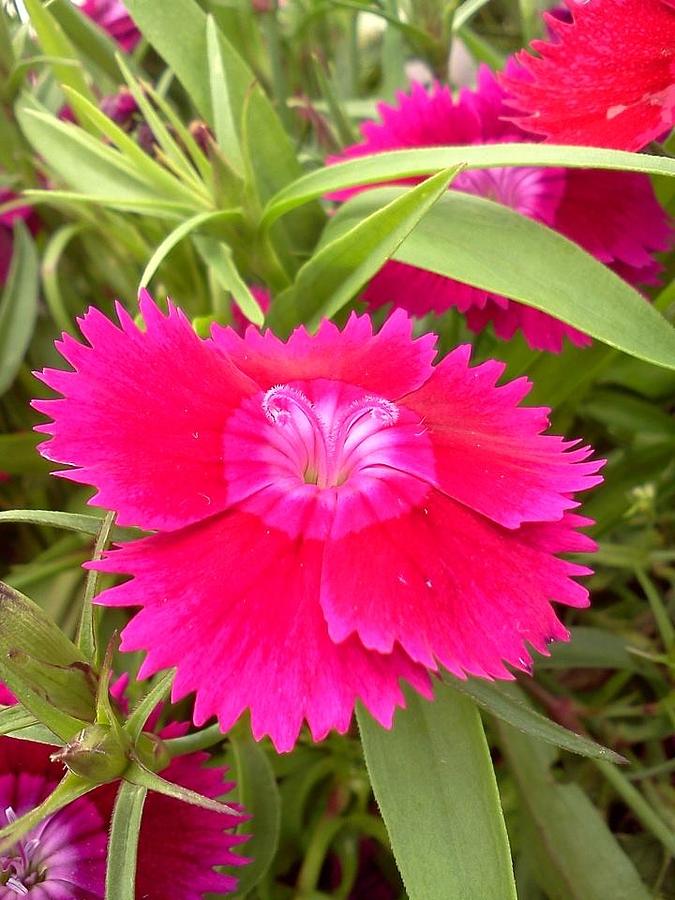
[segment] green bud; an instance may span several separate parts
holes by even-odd
[[[165,743],[156,735],[144,731],[140,736],[136,745],[136,754],[139,761],[147,768],[154,772],[160,772],[168,766],[171,760],[171,757]]]
[[[121,777],[129,764],[128,745],[122,744],[123,732],[115,732],[109,725],[94,724],[83,729],[74,740],[52,755],[51,759],[65,764],[70,771],[95,783],[102,784]]]

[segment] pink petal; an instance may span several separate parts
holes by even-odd
[[[96,487],[98,491],[91,502],[116,511],[121,524],[170,529],[193,522],[224,508],[227,488],[224,477],[222,439],[227,418],[243,397],[256,392],[258,388],[209,342],[198,338],[184,314],[171,305],[165,317],[148,297],[140,303],[147,329],[141,332],[120,306],[120,329],[93,307],[81,321],[81,329],[90,346],[83,345],[66,335],[57,347],[76,371],[45,370],[40,377],[48,385],[63,395],[63,399],[33,402],[36,409],[52,417],[53,422],[37,428],[53,437],[38,448],[47,459],[77,467],[75,471],[62,473],[66,478]]]
[[[586,3],[566,3],[573,14],[573,25],[549,17],[547,23],[554,37],[553,42],[535,41],[531,46],[540,56],[535,58],[524,52],[517,59],[529,74],[528,78],[506,76],[504,80],[517,105],[526,115],[517,120],[521,125],[555,143],[592,145],[637,151],[672,127],[675,122],[675,8],[661,0],[594,0]]]
[[[511,678],[502,661],[529,671],[532,662],[525,643],[529,642],[542,653],[552,639],[566,639],[567,634],[550,606],[551,599],[574,606],[587,606],[587,591],[571,579],[590,570],[556,558],[553,553],[594,547],[589,539],[571,530],[586,521],[574,516],[554,524],[532,524],[513,531],[502,528],[432,489],[420,506],[397,518],[390,518],[326,543],[321,599],[332,639],[342,641],[356,634],[367,647],[386,654],[398,641],[411,658],[432,669],[438,663],[462,678],[465,673],[492,678]]]
[[[604,461],[585,461],[592,451],[586,447],[571,449],[575,444],[556,436],[542,434],[548,425],[547,409],[517,406],[530,387],[526,379],[519,379],[498,387],[494,386],[504,370],[504,364],[493,361],[469,369],[470,346],[466,345],[450,353],[435,369],[432,378],[420,389],[404,399],[404,406],[418,413],[426,428],[434,450],[437,484],[446,494],[507,528],[515,528],[525,521],[542,522],[560,519],[564,511],[578,505],[570,496],[573,492],[587,489],[603,480],[596,474]]]
[[[269,734],[279,751],[291,750],[305,718],[316,741],[333,729],[343,733],[349,726],[356,698],[360,698],[376,719],[389,728],[395,708],[405,702],[398,682],[403,677],[428,696],[428,676],[398,648],[386,654],[368,652],[355,637],[337,645],[330,640],[318,599],[323,544],[319,541],[290,537],[254,515],[233,510],[172,534],[161,534],[130,544],[108,556],[99,569],[133,573],[135,579],[101,594],[102,604],[144,606],[124,631],[122,650],[150,649],[142,670],[143,676],[176,665],[175,699],[196,690],[195,721],[199,724],[215,714],[226,731],[248,707],[255,738]]]
[[[232,329],[215,326],[213,339],[241,370],[251,377],[265,390],[279,383],[323,378],[347,382],[393,400],[424,383],[431,373],[431,364],[435,355],[435,336],[428,334],[411,341],[412,324],[406,315],[399,313],[390,317],[377,334],[373,334],[370,317],[352,314],[342,332],[330,320],[323,320],[316,334],[311,335],[302,327],[295,330],[286,343],[268,331],[262,334],[250,327],[242,339]]]

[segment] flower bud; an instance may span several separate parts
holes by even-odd
[[[84,728],[76,738],[51,756],[52,760],[64,763],[70,771],[96,783],[105,783],[121,777],[129,764],[128,745],[124,744],[122,735],[114,733],[110,726],[95,724]]]
[[[165,743],[156,735],[147,732],[143,732],[138,739],[135,750],[139,761],[147,768],[154,772],[160,772],[170,764],[171,757]]]

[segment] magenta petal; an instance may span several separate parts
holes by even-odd
[[[408,316],[400,312],[389,317],[378,333],[373,334],[371,318],[352,314],[342,332],[330,320],[323,320],[316,334],[311,335],[302,327],[295,330],[285,343],[268,330],[262,334],[252,327],[248,329],[242,339],[232,329],[215,326],[213,340],[240,369],[257,382],[264,391],[279,383],[325,378],[360,386],[368,391],[385,396],[393,400],[423,384],[431,374],[431,365],[436,353],[434,335],[426,334],[415,340],[411,340],[412,324]]]
[[[404,399],[404,405],[419,415],[428,431],[434,452],[437,484],[446,494],[508,528],[514,528],[526,521],[541,522],[559,520],[565,511],[579,505],[569,496],[574,492],[587,489],[603,480],[596,474],[603,464],[602,460],[587,460],[592,451],[586,447],[571,449],[576,445],[557,436],[541,434],[548,425],[547,409],[517,406],[530,387],[525,378],[496,387],[496,382],[503,372],[504,365],[493,360],[469,369],[470,346],[466,345],[453,351],[437,366],[431,379],[420,389]]]
[[[316,741],[333,729],[343,733],[349,726],[357,697],[383,725],[390,726],[395,708],[404,703],[399,681],[403,677],[427,695],[429,677],[398,648],[386,654],[368,652],[355,637],[336,645],[330,640],[318,599],[323,545],[320,541],[292,538],[253,515],[233,510],[172,534],[157,535],[125,546],[109,555],[100,568],[133,574],[135,579],[101,594],[102,604],[144,606],[123,632],[123,650],[150,649],[142,670],[144,675],[176,665],[175,698],[196,690],[195,722],[200,723],[217,714],[224,731],[231,727],[244,710],[250,707],[252,728],[256,739],[268,733],[279,751],[291,750],[305,718]]]
[[[592,547],[592,542],[571,530],[586,521],[575,516],[553,524],[524,526],[516,531],[503,528],[431,489],[422,505],[399,517],[386,520],[327,543],[322,582],[322,604],[333,640],[344,640],[355,633],[367,647],[386,653],[398,642],[415,661],[432,668],[438,663],[462,678],[465,673],[486,677],[510,678],[502,660],[527,671],[531,663],[526,643],[545,653],[549,641],[567,637],[550,604],[551,599],[574,606],[586,606],[588,592],[571,578],[589,570],[557,558],[554,553]]]
[[[92,502],[116,511],[121,524],[137,525],[147,529],[179,527],[224,509],[227,486],[224,479],[222,441],[226,420],[243,397],[255,392],[258,388],[209,342],[198,338],[184,314],[171,305],[165,317],[148,297],[140,303],[147,327],[142,332],[119,307],[121,329],[92,308],[81,321],[81,329],[90,346],[84,345],[65,335],[58,348],[75,371],[44,370],[42,381],[63,395],[63,399],[35,401],[34,406],[54,421],[37,429],[53,436],[39,450],[49,460],[77,467],[63,476],[98,488]]]

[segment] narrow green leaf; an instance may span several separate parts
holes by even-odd
[[[100,533],[102,522],[102,517],[97,516],[46,510],[34,510],[8,510],[0,511],[0,523],[23,523],[47,526],[76,532],[96,537]],[[140,532],[135,529],[117,527],[113,530],[112,537],[116,540],[128,540],[139,536]],[[4,458],[0,455],[0,468],[4,468]]]
[[[15,589],[0,582],[0,677],[26,708],[60,737],[67,739],[80,729],[83,722],[93,721],[95,714],[95,678],[85,658],[41,608]]]
[[[135,886],[138,844],[143,809],[147,793],[147,788],[122,781],[116,796],[111,823],[107,862],[106,877],[105,900],[135,900],[136,894]]]
[[[634,867],[593,804],[577,784],[559,784],[550,768],[552,760],[545,750],[546,746],[498,721],[500,744],[516,781],[521,802],[520,825],[523,831],[522,839],[537,862],[534,871],[547,895],[558,900],[648,900],[650,895]]]
[[[392,846],[410,900],[430,900],[441,896],[446,900],[515,900],[516,896],[508,841],[488,747],[476,707],[471,701],[442,685],[437,685],[433,702],[426,701],[410,691],[407,695],[407,709],[398,711],[392,731],[386,731],[362,710],[358,709],[358,719],[368,768],[377,800],[391,838]]]
[[[232,733],[229,738],[235,761],[235,778],[238,794],[238,800],[252,817],[251,821],[239,827],[238,832],[252,835],[246,844],[246,855],[253,859],[241,872],[234,897],[243,898],[248,894],[267,872],[276,854],[279,841],[281,818],[281,803],[276,780],[268,759],[260,744],[249,735],[239,735]]]
[[[139,289],[147,286],[160,266],[177,244],[190,234],[208,223],[221,222],[238,219],[241,215],[240,209],[200,213],[184,221],[172,231],[167,236],[157,248],[148,262],[140,280]]]
[[[40,743],[55,747],[64,746],[64,740],[55,734],[44,725],[40,723],[36,723],[22,727],[6,735],[14,739],[30,741],[36,743]]]
[[[175,673],[173,669],[162,674],[133,710],[125,723],[125,730],[133,743],[138,739],[148,719],[158,704],[164,701],[170,692]]]
[[[0,708],[0,735],[5,735],[22,728],[37,724],[37,719],[29,712],[19,705]]]
[[[217,26],[212,16],[208,15],[206,19],[206,40],[211,98],[212,118],[216,139],[232,170],[240,177],[243,173],[244,164],[239,133],[239,117],[230,97],[231,81],[226,73],[226,66],[222,53]]]
[[[93,603],[93,599],[97,590],[100,574],[97,570],[91,569],[87,574],[78,631],[77,644],[85,658],[97,667],[98,657],[96,618]],[[108,544],[113,530],[115,519],[115,512],[107,512],[101,521],[93,553],[92,560],[96,561],[101,559]]]
[[[464,681],[446,675],[445,681],[452,689],[471,698],[477,704],[498,718],[508,723],[522,732],[569,751],[583,756],[617,762],[626,762],[620,755],[590,739],[566,729],[542,715],[525,702],[518,686],[508,683],[490,682],[483,679],[471,678]]]
[[[80,11],[79,7],[70,0],[51,0],[49,10],[53,17],[59,24],[62,30],[79,53],[99,68],[110,80],[112,84],[116,84],[118,80],[118,73],[115,61],[116,44],[105,31],[96,25],[94,21]]]
[[[52,464],[42,458],[36,451],[36,445],[44,440],[44,436],[31,432],[20,432],[12,434],[0,434],[0,469],[10,475],[37,474],[46,474],[51,470]],[[0,511],[0,522],[4,513]]]
[[[286,331],[299,322],[307,323],[310,328],[316,328],[323,317],[331,317],[345,305],[382,266],[445,193],[459,167],[438,173],[417,186],[401,193],[389,203],[356,223],[334,240],[326,240],[320,249],[301,269],[292,290],[279,302],[273,306],[269,318],[271,326]]]
[[[62,226],[55,231],[44,250],[42,255],[41,270],[42,283],[46,301],[55,324],[64,332],[72,332],[74,327],[72,318],[65,306],[61,292],[59,276],[59,267],[60,261],[68,245],[72,239],[82,232],[85,226],[81,223],[73,223]]]
[[[238,817],[242,815],[239,811],[228,805],[204,796],[187,788],[168,781],[156,773],[152,772],[137,762],[132,762],[124,776],[126,780],[139,786],[143,786],[156,792],[211,811]]]
[[[64,86],[69,86],[95,102],[95,98],[86,81],[83,68],[71,43],[63,31],[61,26],[41,0],[25,0],[25,6],[31,18],[31,22],[37,34],[40,44],[46,55],[63,59],[65,62],[76,63],[76,66],[56,63],[53,66],[54,73],[58,81]]]
[[[509,297],[547,313],[628,354],[669,369],[675,369],[675,329],[633,288],[607,267],[559,233],[500,204],[457,191],[448,191],[429,212],[394,254],[397,260]],[[344,233],[404,193],[402,188],[381,188],[367,191],[349,200],[329,223],[327,236]]]
[[[218,281],[224,289],[230,292],[241,312],[251,322],[260,326],[264,321],[264,314],[260,306],[241,277],[235,265],[230,248],[225,244],[212,238],[195,236],[193,240],[198,251],[206,263],[213,271]]]
[[[612,169],[675,176],[675,160],[664,157],[608,149],[523,143],[515,144],[500,143],[480,145],[427,148],[386,152],[358,158],[322,168],[305,175],[286,187],[270,200],[265,211],[264,223],[268,225],[297,206],[347,187],[398,181],[404,178],[427,175],[463,163],[468,169],[510,166],[523,167],[531,166]]]
[[[626,639],[617,634],[597,627],[578,626],[571,629],[571,640],[567,642],[560,642],[551,646],[551,656],[537,659],[537,669],[567,669],[577,667],[611,669],[636,669],[636,662],[627,649]]]
[[[14,226],[14,234],[11,264],[7,280],[0,301],[0,396],[10,387],[22,363],[33,333],[37,316],[39,295],[38,282],[39,263],[36,250],[27,228],[22,221],[17,221]]]

